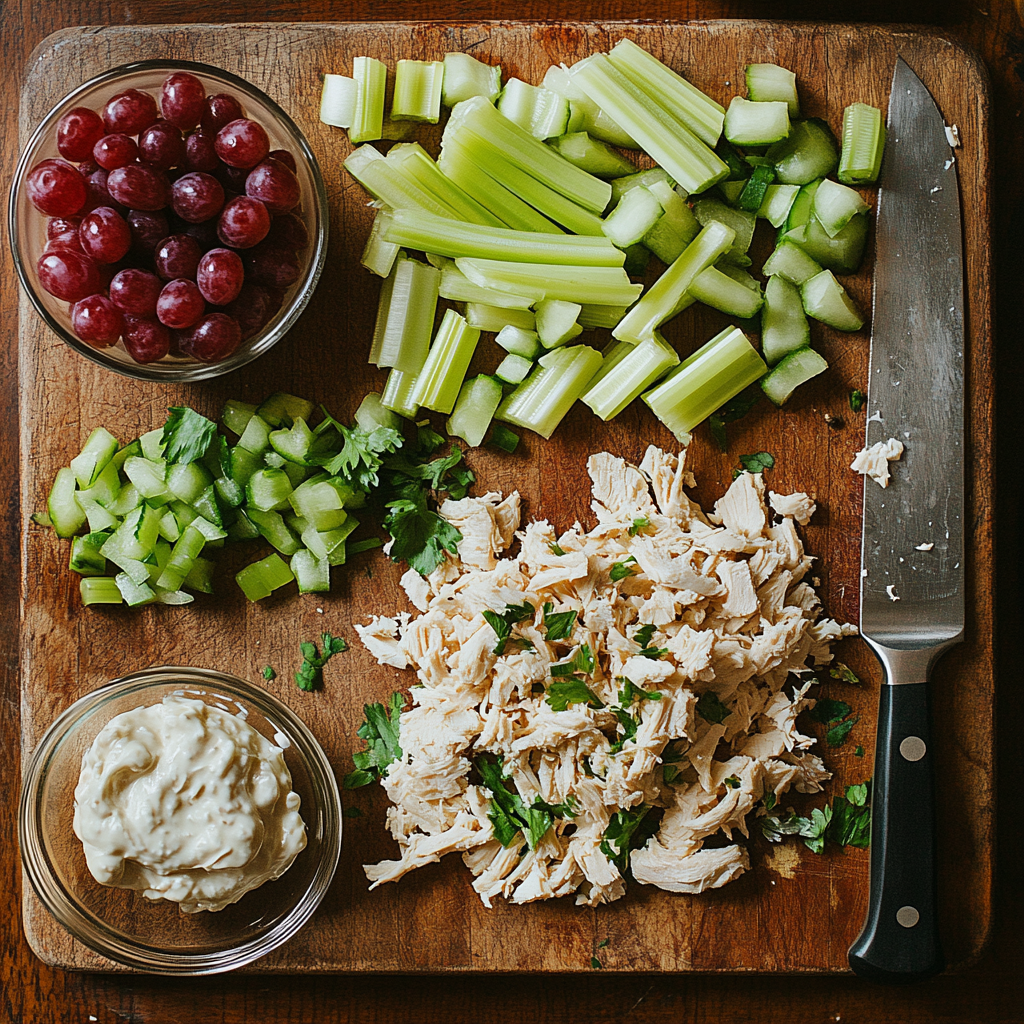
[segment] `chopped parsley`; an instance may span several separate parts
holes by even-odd
[[[851,707],[844,702],[825,698],[818,700],[815,706],[809,713],[812,719],[823,724],[830,724],[846,718],[851,713]]]
[[[865,748],[861,745],[857,745],[853,754],[857,757],[863,757],[865,753]]]
[[[341,475],[365,492],[379,485],[379,471],[384,463],[384,456],[392,454],[404,445],[400,431],[387,427],[379,426],[368,432],[357,427],[348,428],[334,419],[324,410],[326,418],[338,432],[344,443],[340,452],[328,459],[324,464],[324,469],[333,476]]]
[[[217,431],[217,425],[212,421],[187,407],[170,407],[168,411],[170,415],[164,425],[161,440],[164,450],[163,456],[169,463],[188,464],[201,459],[206,453]]]
[[[614,563],[611,567],[610,572],[610,578],[612,582],[618,582],[625,578],[634,574],[635,570],[632,565],[637,562],[635,557],[631,555],[622,561]]]
[[[488,609],[481,613],[496,635],[497,641],[492,653],[497,656],[503,655],[510,640],[521,649],[533,649],[532,642],[524,638],[512,638],[511,634],[514,626],[525,619],[532,618],[535,612],[535,607],[527,601],[522,604],[506,606],[505,612],[499,614]]]
[[[651,700],[656,701],[661,700],[663,694],[659,691],[646,691],[641,688],[625,677],[620,677],[619,682],[624,684],[618,694],[620,704],[626,706],[630,704],[635,700]]]
[[[761,451],[755,453],[740,455],[739,458],[742,468],[741,470],[734,470],[733,474],[734,478],[738,477],[744,471],[755,474],[774,467],[775,463],[774,457],[768,452]]]
[[[368,550],[374,549],[383,545],[383,541],[379,538],[373,537],[346,544],[346,554],[350,557]]]
[[[552,664],[550,668],[550,675],[556,678],[567,677],[579,673],[590,675],[594,672],[595,666],[594,656],[587,644],[583,644],[574,651],[569,661]]]
[[[388,767],[403,756],[399,742],[400,714],[404,705],[404,695],[400,692],[394,692],[390,698],[387,707],[379,703],[364,705],[365,720],[357,731],[357,736],[365,741],[365,750],[353,753],[354,771],[346,775],[343,784],[345,789],[359,788],[387,775]]]
[[[595,709],[603,709],[605,705],[581,678],[574,677],[564,681],[553,681],[547,689],[546,702],[554,711],[563,711],[573,704],[584,704]]]
[[[630,537],[634,537],[641,532],[650,526],[649,517],[643,516],[634,519],[628,531]]]
[[[597,944],[597,948],[600,949],[608,947],[610,944],[610,938],[606,938]]]
[[[474,759],[474,764],[491,794],[491,809],[487,814],[493,825],[495,838],[506,848],[510,846],[518,833],[522,833],[531,851],[552,825],[553,819],[551,812],[543,807],[527,806],[518,792],[507,789],[502,757],[481,754]]]
[[[681,774],[681,771],[677,765],[673,764],[664,764],[662,769],[663,773],[663,779],[666,784],[670,784],[674,782],[677,777]]]
[[[667,648],[655,648],[650,646],[651,640],[656,627],[652,624],[647,624],[637,629],[632,638],[642,648],[637,652],[637,656],[641,656],[653,660],[657,660],[669,653]]]
[[[840,662],[836,662],[829,670],[830,676],[845,683],[854,684],[859,684],[861,679],[846,665]]]
[[[618,753],[627,741],[635,738],[638,728],[639,720],[622,707],[612,707],[611,710],[624,732],[610,745],[609,752],[613,754]]]
[[[417,498],[403,498],[387,503],[387,511],[382,523],[395,540],[389,553],[393,561],[403,560],[423,576],[428,575],[443,561],[445,552],[456,554],[462,537],[460,532],[437,513],[428,508],[426,495],[421,493]]]
[[[648,814],[654,808],[643,803],[639,807],[619,810],[612,817],[604,833],[600,848],[611,862],[615,864],[624,879],[630,876],[629,855],[632,850],[644,847],[657,830],[659,823],[658,816]]]
[[[812,852],[822,853],[828,840],[844,847],[868,848],[870,841],[870,781],[864,783],[847,786],[844,795],[835,797],[831,805],[813,809],[809,818],[800,816],[791,811],[783,815],[768,815],[760,819],[762,833],[771,842],[778,842],[788,835],[799,835]],[[774,793],[769,793],[763,803],[770,812],[775,806]]]
[[[275,679],[277,674],[274,668],[268,664],[263,668],[262,673],[263,679],[269,681]]]
[[[321,634],[322,655],[314,642],[306,641],[300,643],[300,649],[304,659],[300,668],[295,674],[295,680],[300,690],[310,692],[323,686],[322,670],[331,657],[346,650],[347,645],[343,638],[333,636],[328,632]]]
[[[740,419],[746,415],[761,398],[762,392],[758,386],[754,385],[737,395],[709,417],[709,426],[712,437],[722,452],[726,452],[728,448],[727,424]]]
[[[549,544],[549,548],[554,555],[560,557],[565,555],[565,551],[555,542],[552,542]]]
[[[601,969],[604,967],[600,961],[596,956],[592,956],[590,961],[590,965],[592,969]]]
[[[724,784],[730,789],[738,789],[741,784],[739,778],[734,775],[724,779]]]
[[[852,411],[856,413],[861,411],[866,401],[866,394],[858,389],[850,391],[849,400],[849,404]]]
[[[550,804],[542,800],[539,796],[535,798],[531,808],[545,811],[557,818],[563,818],[574,819],[579,812],[579,804],[575,796],[570,794],[564,802],[556,804]]]
[[[553,604],[548,602],[543,605],[544,624],[547,641],[563,640],[570,637],[576,622],[577,614],[576,610],[555,613]]]
[[[826,742],[829,747],[838,747],[844,744],[848,737],[853,727],[859,720],[859,716],[855,716],[830,727],[826,734]]]
[[[722,702],[714,692],[709,690],[702,694],[696,702],[696,713],[706,721],[713,724],[722,724],[727,717],[732,713],[730,708]]]

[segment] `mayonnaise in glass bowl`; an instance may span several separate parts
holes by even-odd
[[[216,973],[247,965],[285,942],[309,919],[327,891],[339,860],[342,829],[340,794],[330,763],[308,728],[282,703],[258,687],[226,674],[193,668],[164,667],[147,670],[119,679],[77,701],[50,727],[25,765],[18,833],[25,873],[43,904],[75,938],[99,954],[122,965],[154,973],[194,975]],[[305,844],[277,880],[268,881],[215,912],[182,913],[174,900],[148,898],[144,890],[100,884],[90,871],[81,839],[75,834],[75,789],[79,785],[85,756],[102,730],[120,714],[160,705],[167,696],[173,701],[200,701],[220,713],[240,718],[266,741],[260,749],[280,748],[305,827]]]

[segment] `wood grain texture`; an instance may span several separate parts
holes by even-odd
[[[277,388],[311,397],[347,419],[366,390],[381,385],[381,375],[365,361],[380,282],[357,266],[370,218],[362,189],[341,171],[348,142],[315,120],[320,70],[348,71],[354,56],[439,58],[446,50],[467,50],[529,81],[539,81],[549,62],[574,61],[629,35],[721,101],[735,94],[747,61],[777,61],[799,71],[804,111],[838,126],[843,107],[856,99],[883,107],[896,51],[924,76],[945,115],[967,141],[960,160],[968,276],[971,555],[968,641],[941,664],[934,683],[940,788],[959,810],[942,822],[943,923],[951,963],[975,957],[989,931],[992,854],[991,352],[989,322],[987,87],[983,70],[963,49],[945,38],[911,30],[712,21],[684,26],[474,24],[210,26],[73,30],[47,39],[25,75],[21,115],[23,139],[67,89],[111,65],[156,56],[206,61],[241,75],[274,96],[297,121],[320,159],[331,199],[331,252],[317,295],[287,340],[253,366],[208,384],[170,387],[123,380],[68,354],[21,299],[22,509],[41,507],[50,481],[99,422],[126,439],[162,423],[166,406],[185,402],[212,416],[229,396],[255,401]],[[774,850],[758,838],[751,843],[753,871],[723,890],[692,899],[637,886],[624,901],[593,911],[563,902],[481,908],[456,857],[369,894],[360,865],[395,854],[383,826],[385,795],[375,787],[349,797],[367,816],[349,820],[338,878],[313,922],[292,942],[255,966],[258,971],[587,971],[598,940],[611,939],[601,958],[606,971],[829,972],[846,970],[846,948],[860,927],[866,899],[867,854],[853,849],[816,857],[801,847]],[[23,538],[22,729],[24,754],[63,707],[103,682],[149,663],[226,667],[254,680],[267,662],[280,670],[271,688],[309,723],[340,773],[347,770],[363,703],[409,683],[409,676],[376,665],[359,646],[330,666],[324,693],[301,695],[289,681],[298,641],[326,628],[353,637],[351,622],[408,605],[397,585],[398,570],[378,556],[370,578],[356,565],[331,596],[283,597],[249,606],[222,570],[219,597],[181,609],[82,611],[64,543],[51,534],[27,525]],[[820,331],[817,341],[833,367],[782,412],[762,408],[733,430],[732,456],[723,456],[702,436],[693,447],[699,494],[707,504],[728,485],[737,452],[765,449],[776,455],[772,487],[816,491],[821,510],[806,534],[809,551],[820,556],[825,607],[838,618],[856,621],[860,481],[847,467],[863,440],[862,419],[851,416],[845,398],[866,376],[867,336]],[[633,407],[608,426],[578,407],[549,445],[529,439],[513,459],[475,451],[469,459],[486,489],[521,490],[529,513],[563,525],[590,520],[585,455],[604,448],[637,462],[648,442],[670,445],[672,439],[643,407]],[[870,682],[861,693],[841,692],[861,716],[855,739],[868,749],[864,760],[853,758],[853,742],[828,756],[840,786],[869,774],[878,668],[857,643],[840,652]],[[45,961],[66,968],[107,969],[109,965],[67,937],[26,889],[23,906],[29,942]],[[728,318],[696,307],[670,324],[665,334],[684,355],[720,329]],[[870,261],[847,286],[864,308],[870,306]],[[494,369],[498,349],[481,345],[480,368]],[[220,559],[224,571],[252,558],[250,549]],[[825,424],[826,411],[847,421],[840,429]],[[437,129],[420,136],[436,151]]]

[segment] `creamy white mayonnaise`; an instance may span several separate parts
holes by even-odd
[[[168,694],[161,703],[116,715],[99,733],[84,758],[75,796],[74,831],[82,842],[89,871],[101,884],[144,891],[146,898],[176,901],[182,911],[220,910],[267,881],[282,876],[306,844],[305,826],[282,751],[241,718],[191,698]]]

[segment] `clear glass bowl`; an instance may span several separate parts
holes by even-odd
[[[14,176],[8,208],[10,244],[21,283],[42,318],[71,348],[92,361],[121,374],[143,380],[170,382],[208,379],[225,374],[247,364],[277,343],[294,323],[314,292],[326,257],[328,217],[326,192],[319,166],[305,138],[288,115],[263,92],[237,76],[205,64],[183,61],[147,60],[116,67],[88,81],[62,99],[36,129],[24,150]],[[208,94],[230,92],[240,100],[246,115],[260,122],[270,136],[271,150],[286,149],[295,157],[301,192],[301,207],[295,211],[302,219],[310,236],[310,246],[299,255],[307,260],[300,279],[286,291],[282,308],[258,334],[243,342],[234,354],[218,363],[202,363],[179,355],[148,364],[135,363],[121,344],[100,350],[82,341],[72,332],[68,303],[49,294],[39,285],[36,264],[47,243],[46,228],[48,218],[34,207],[26,196],[25,182],[29,171],[42,159],[61,158],[56,146],[55,130],[58,122],[73,107],[84,106],[100,111],[109,98],[127,88],[137,88],[158,97],[161,84],[170,71],[189,71],[202,80]]]
[[[282,703],[262,689],[230,675],[203,669],[167,666],[143,670],[110,683],[75,702],[47,730],[24,769],[18,831],[24,868],[34,889],[45,906],[76,939],[108,959],[147,972],[175,975],[213,974],[240,967],[262,957],[292,937],[316,910],[333,878],[339,860],[342,832],[342,805],[336,779],[326,755],[307,727]],[[244,710],[248,724],[283,748],[293,787],[301,799],[300,813],[307,828],[307,845],[283,876],[246,894],[238,902],[216,912],[182,913],[174,902],[147,899],[141,892],[101,885],[87,869],[82,844],[73,831],[74,799],[83,757],[102,728],[118,713],[159,703],[169,693],[182,693],[236,714]]]

